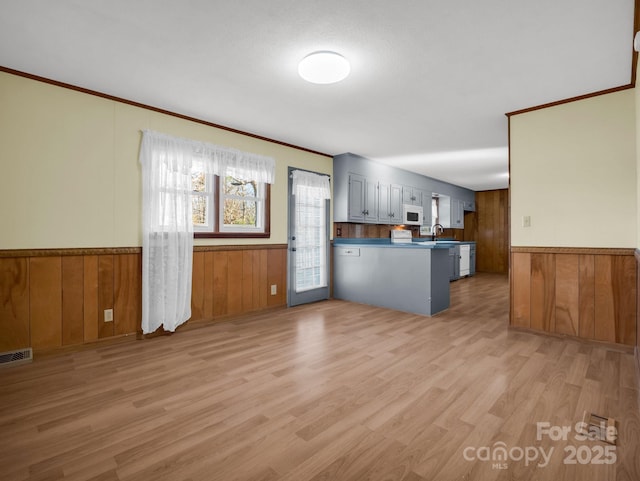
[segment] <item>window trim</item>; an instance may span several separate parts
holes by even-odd
[[[221,197],[220,193],[221,187],[221,177],[217,175],[211,175],[214,180],[213,184],[213,198],[214,204],[213,209],[215,212],[213,222],[213,232],[198,231],[194,231],[194,238],[198,239],[219,238],[270,238],[270,222],[271,218],[270,214],[271,184],[264,183],[264,231],[253,230],[241,231],[220,231],[220,225],[221,221],[220,216],[220,203]]]

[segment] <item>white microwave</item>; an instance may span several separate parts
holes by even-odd
[[[421,206],[407,204],[403,204],[403,211],[402,224],[409,225],[422,225],[423,221],[423,207]]]

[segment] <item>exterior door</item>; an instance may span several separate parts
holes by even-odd
[[[329,298],[329,232],[330,220],[328,176],[298,169],[289,168],[289,210],[288,229],[289,233],[288,250],[288,305],[293,306],[323,300]],[[297,170],[295,176],[303,181],[294,182],[294,174]]]

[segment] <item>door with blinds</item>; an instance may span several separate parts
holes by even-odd
[[[293,306],[321,300],[329,298],[329,265],[330,187],[329,176],[299,169],[289,168],[289,213],[288,230],[289,234],[288,249],[288,305]]]

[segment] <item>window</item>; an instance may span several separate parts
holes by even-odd
[[[246,179],[233,175],[219,176],[205,173],[197,170],[192,170],[192,214],[195,237],[270,237],[269,213],[270,185],[250,179]]]

